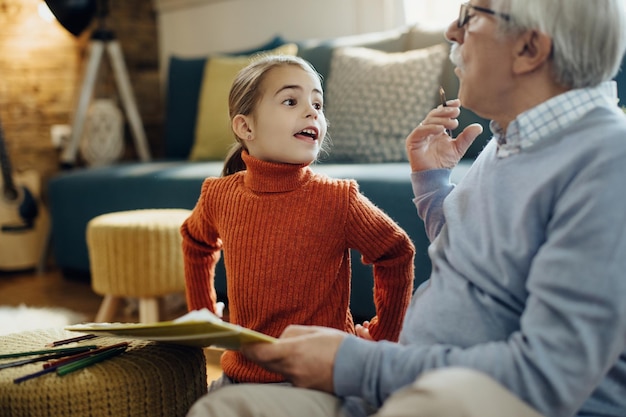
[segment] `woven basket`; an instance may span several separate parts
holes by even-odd
[[[62,376],[51,373],[16,384],[12,381],[16,378],[42,370],[42,362],[0,370],[0,416],[5,417],[62,417],[66,416],[115,417],[131,416],[142,417],[166,417],[185,416],[192,404],[207,391],[206,363],[203,349],[177,345],[124,339],[110,337],[100,337],[79,343],[106,346],[126,340],[132,343],[125,353],[81,370]],[[81,334],[58,329],[43,330],[11,334],[0,338],[0,353],[8,353],[44,349],[47,343],[76,336]],[[1,359],[0,363],[13,361],[17,359]]]

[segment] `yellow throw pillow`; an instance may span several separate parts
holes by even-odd
[[[228,110],[228,97],[231,85],[237,73],[255,58],[260,56],[281,54],[286,55],[297,55],[297,44],[286,44],[277,48],[246,56],[215,56],[208,59],[205,67],[199,100],[194,143],[190,153],[189,159],[193,161],[214,160],[223,160],[230,147],[235,141],[230,125]]]

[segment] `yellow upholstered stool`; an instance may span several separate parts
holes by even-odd
[[[159,299],[164,295],[184,291],[185,286],[180,227],[192,211],[184,209],[147,209],[115,212],[101,215],[92,219],[87,226],[87,244],[89,253],[92,287],[95,292],[105,296],[95,319],[98,322],[107,322],[112,320],[121,300],[126,297],[134,297],[139,299],[139,321],[145,323],[155,322],[159,320]]]
[[[205,357],[201,348],[110,337],[100,337],[62,347],[69,347],[83,345],[109,346],[126,340],[131,343],[124,353],[83,369],[61,376],[50,373],[15,384],[13,379],[42,370],[42,361],[17,367],[6,368],[0,371],[0,416],[23,417],[53,417],[86,416],[97,417],[144,416],[183,417],[195,401],[207,392]],[[11,353],[46,349],[45,345],[50,342],[77,336],[81,334],[54,328],[13,334],[0,338],[0,353]],[[13,359],[0,359],[0,364],[17,360]]]

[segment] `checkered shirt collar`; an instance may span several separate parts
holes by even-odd
[[[576,89],[571,90],[556,96],[522,113],[509,124],[506,133],[497,122],[491,121],[490,128],[498,145],[497,156],[503,158],[518,153],[522,150],[531,146],[555,132],[564,128],[580,118],[593,109],[600,106],[613,105],[617,104],[617,87],[615,81],[606,81],[595,87]]]

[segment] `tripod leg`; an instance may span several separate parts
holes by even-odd
[[[151,159],[145,133],[130,83],[122,52],[118,42],[114,40],[107,43],[107,48],[111,61],[115,77],[121,96],[124,107],[132,130],[136,148],[140,159],[145,162]]]
[[[88,62],[81,89],[79,99],[75,108],[70,141],[68,145],[63,151],[61,155],[61,163],[65,165],[73,165],[75,161],[76,155],[81,138],[82,138],[86,115],[93,92],[98,71],[104,50],[104,45],[102,41],[92,40],[90,44]]]

